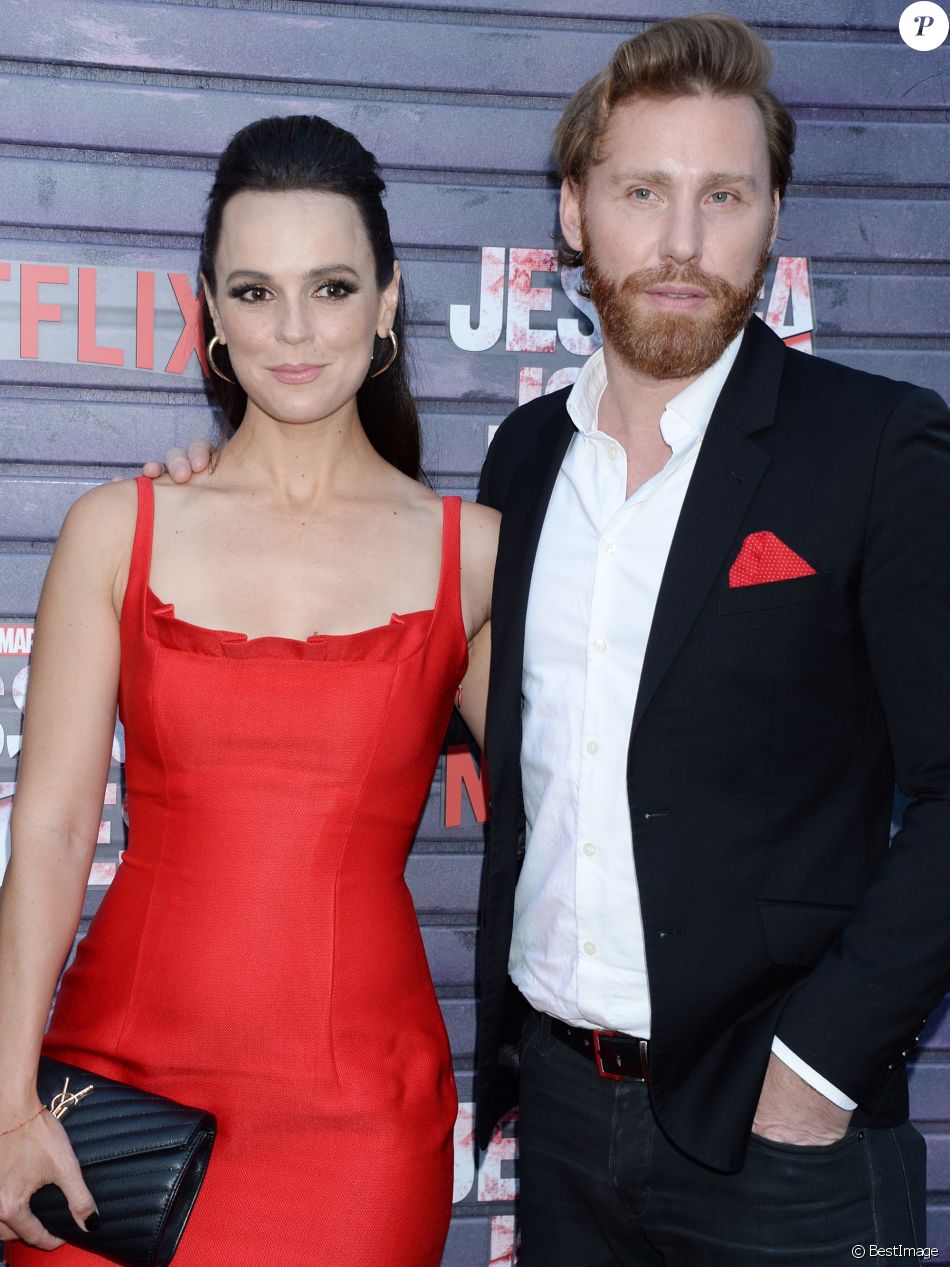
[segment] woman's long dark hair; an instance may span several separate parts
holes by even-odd
[[[338,194],[350,199],[358,210],[374,253],[377,285],[382,290],[393,279],[395,258],[387,214],[381,199],[385,186],[374,158],[351,133],[316,115],[262,118],[234,134],[222,154],[209,196],[199,266],[213,292],[216,288],[214,261],[220,235],[223,210],[228,200],[241,191],[278,192],[309,190]],[[401,471],[417,479],[420,473],[421,437],[417,411],[409,389],[405,339],[405,304],[401,286],[392,328],[399,342],[399,353],[390,369],[373,379],[369,373],[357,393],[357,406],[364,431],[377,452]],[[232,385],[212,374],[210,383],[228,424],[236,430],[242,422],[247,406],[247,394],[236,380]],[[385,364],[392,350],[390,340],[377,340],[370,372]],[[224,373],[234,377],[226,347],[215,347],[215,362]],[[206,304],[203,316],[206,343],[215,332]]]

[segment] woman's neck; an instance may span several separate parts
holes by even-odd
[[[281,422],[265,414],[250,403],[240,428],[221,450],[216,463],[216,471],[226,473],[237,482],[264,485],[276,501],[297,505],[313,502],[364,485],[373,474],[382,474],[387,465],[367,439],[354,402],[328,418],[302,423]]]

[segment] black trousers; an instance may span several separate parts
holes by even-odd
[[[925,1247],[925,1143],[910,1122],[896,1128],[851,1129],[843,1140],[828,1146],[800,1147],[752,1137],[744,1169],[725,1176],[689,1159],[669,1144],[655,1123],[644,1083],[609,1081],[598,1077],[593,1062],[552,1036],[535,1012],[526,1020],[522,1042],[519,1130],[522,1263],[527,1267],[788,1267],[841,1267],[859,1257],[874,1258],[872,1246]]]

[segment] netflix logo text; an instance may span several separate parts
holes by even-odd
[[[202,328],[202,297],[185,272],[166,272],[115,267],[0,261],[0,359],[32,360],[146,370],[190,377],[208,376]]]

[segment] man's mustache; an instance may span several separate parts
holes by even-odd
[[[724,279],[714,274],[710,274],[695,266],[676,267],[667,266],[659,269],[643,269],[630,274],[625,278],[620,287],[621,292],[626,295],[645,292],[661,287],[681,286],[687,289],[698,289],[715,299],[722,299],[734,292],[735,288]]]

